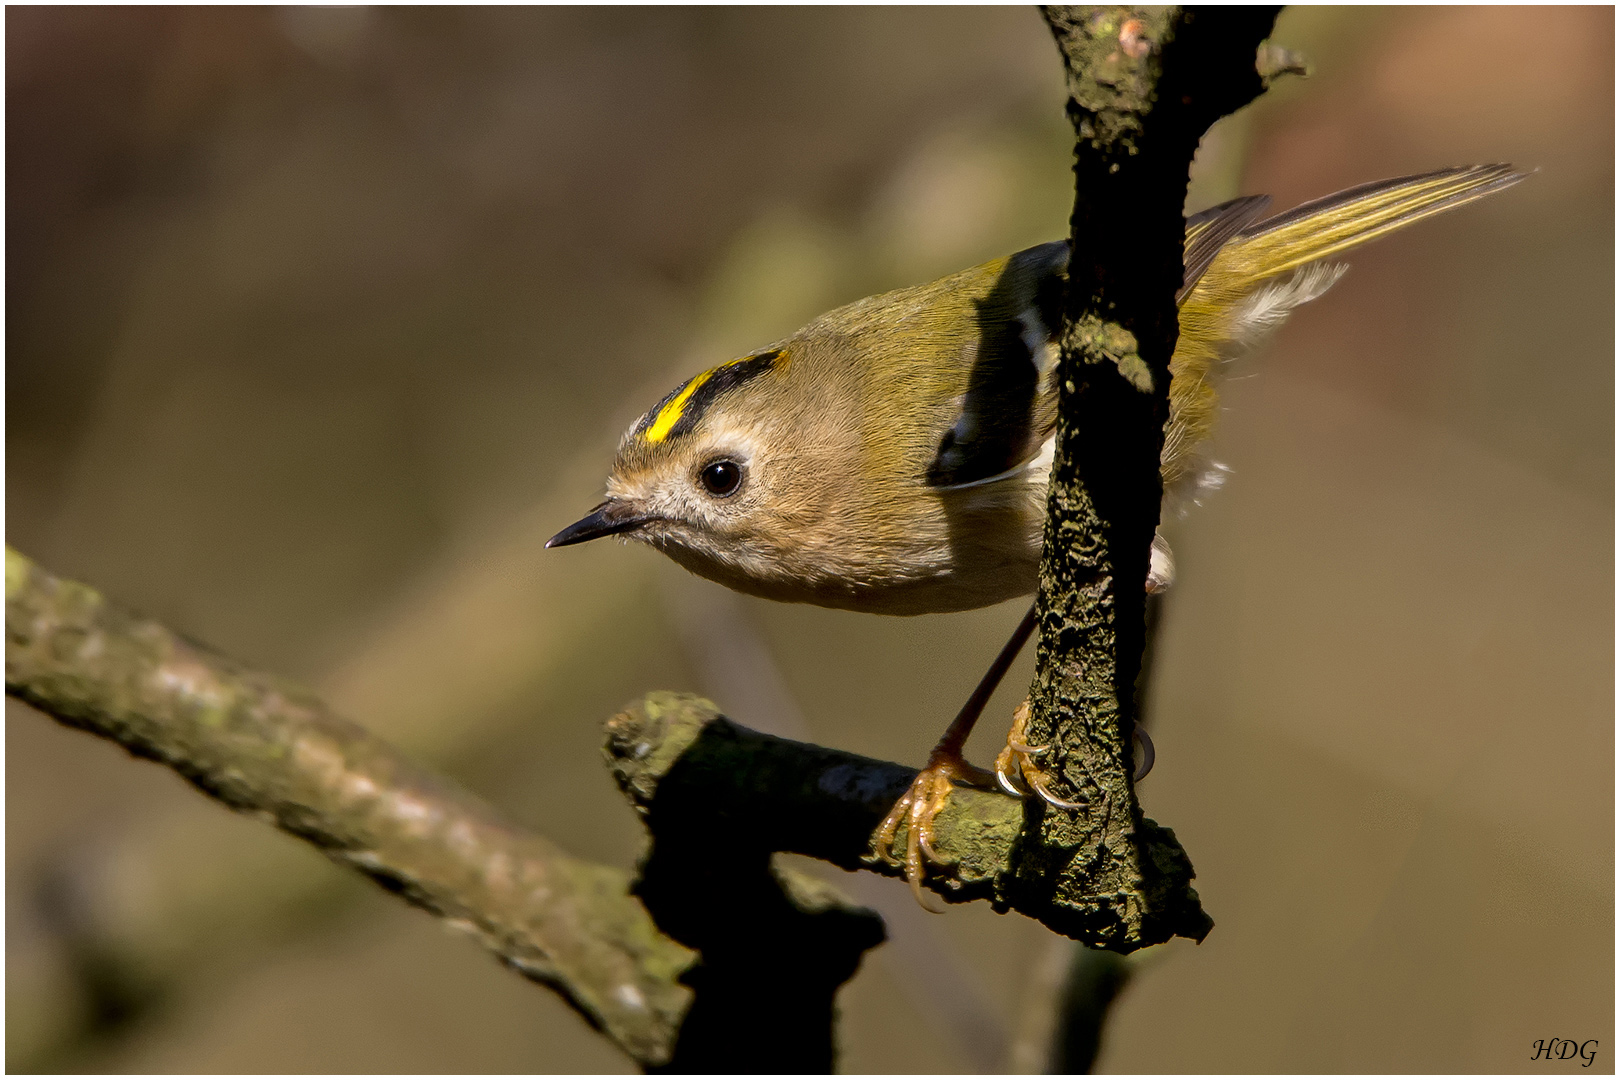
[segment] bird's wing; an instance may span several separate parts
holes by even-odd
[[[941,433],[923,479],[929,487],[948,489],[982,485],[1017,473],[1039,454],[1042,442],[1055,424],[1056,397],[1052,381],[1069,253],[1067,242],[1054,242],[1014,254],[971,299],[969,365],[959,406]]]
[[[1032,466],[1056,423],[1057,395],[1054,377],[1062,299],[1069,257],[1068,244],[1056,241],[1012,255],[985,294],[974,301],[977,341],[961,407],[941,435],[924,479],[929,486],[944,489],[978,486],[1007,479]],[[1224,245],[1250,227],[1271,203],[1268,196],[1248,196],[1210,208],[1187,219],[1184,280],[1177,303],[1194,287]]]
[[[1176,298],[1181,310],[1181,333],[1172,363],[1171,422],[1166,434],[1164,474],[1168,486],[1193,466],[1192,448],[1204,440],[1214,415],[1213,365],[1262,329],[1280,322],[1289,309],[1322,294],[1340,271],[1322,261],[1438,212],[1470,202],[1517,183],[1525,175],[1504,164],[1453,168],[1370,183],[1342,191],[1262,221],[1269,197],[1249,196],[1218,205],[1186,219],[1183,283]],[[1059,242],[1011,256],[997,287],[1011,302],[980,305],[981,344],[960,413],[944,434],[927,482],[941,488],[982,484],[1010,477],[1036,461],[1056,419],[1055,353],[1067,259],[1067,246]],[[1028,340],[1038,327],[1045,349]],[[1295,269],[1302,272],[1293,279],[1278,280]]]

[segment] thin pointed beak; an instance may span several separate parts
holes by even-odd
[[[610,499],[598,505],[588,515],[564,529],[548,540],[545,545],[547,549],[571,545],[632,530],[649,521],[653,520],[653,516],[641,512],[630,503]]]

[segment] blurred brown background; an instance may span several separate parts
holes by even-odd
[[[544,554],[539,542],[594,501],[619,431],[681,376],[782,334],[828,306],[1064,235],[1071,194],[1059,58],[1034,9],[10,9],[7,13],[7,542],[239,658],[319,685],[341,708],[583,856],[631,866],[641,833],[597,758],[601,720],[648,688],[705,689],[747,724],[801,726],[818,742],[917,763],[1015,620],[1015,607],[905,621],[717,598],[650,551],[607,544]],[[1153,694],[1159,762],[1141,797],[1192,853],[1214,934],[1145,955],[1107,1030],[1099,1068],[1114,1071],[1523,1071],[1536,1038],[1602,1039],[1598,1070],[1613,1071],[1613,10],[1602,8],[1308,9],[1285,12],[1277,36],[1316,66],[1211,134],[1199,164],[1192,209],[1241,192],[1271,192],[1281,208],[1367,179],[1500,159],[1540,170],[1520,187],[1357,252],[1348,278],[1295,319],[1229,382],[1216,456],[1234,470],[1224,491],[1170,529],[1179,561]],[[501,969],[474,945],[259,825],[223,813],[170,774],[7,701],[7,1066],[14,1071],[624,1071],[629,1065],[550,994]],[[1038,1067],[1042,1022],[1068,951],[1042,927],[977,906],[926,920],[889,883],[828,873],[893,910],[892,933],[841,997],[847,1071],[992,1071]],[[757,647],[739,683],[715,659],[722,628]],[[1030,671],[1027,656],[992,708],[1005,717]],[[779,715],[749,715],[750,677]],[[1001,725],[988,722],[974,753],[992,755]]]

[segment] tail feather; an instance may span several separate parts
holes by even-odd
[[[1186,219],[1183,260],[1184,264],[1183,284],[1176,297],[1178,305],[1183,301],[1224,248],[1251,227],[1271,203],[1270,196],[1250,196],[1235,199],[1211,208]]]
[[[1305,204],[1254,225],[1226,247],[1211,266],[1211,273],[1227,272],[1252,281],[1278,276],[1305,264],[1327,258],[1438,213],[1478,199],[1519,182],[1525,175],[1504,164],[1446,169],[1426,174],[1362,185]]]
[[[1161,472],[1168,492],[1184,487],[1205,467],[1197,448],[1208,436],[1216,410],[1213,368],[1265,331],[1281,323],[1291,309],[1324,293],[1344,270],[1322,261],[1430,216],[1489,195],[1521,181],[1526,175],[1504,164],[1453,168],[1361,185],[1318,199],[1254,224],[1246,224],[1212,255],[1201,254],[1202,275],[1189,280],[1180,299],[1180,337],[1171,364],[1171,420],[1166,432]],[[1228,222],[1236,218],[1237,202],[1217,208]],[[1203,219],[1191,220],[1190,240]]]

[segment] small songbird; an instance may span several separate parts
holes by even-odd
[[[1036,591],[1057,411],[1057,345],[1071,248],[1062,241],[1041,245],[931,282],[864,299],[827,313],[782,341],[689,378],[635,422],[622,439],[602,504],[548,541],[547,548],[618,534],[651,544],[691,571],[737,590],[772,599],[895,615],[972,610]],[[1357,186],[1262,221],[1269,197],[1245,196],[1187,219],[1177,341],[1161,466],[1167,506],[1185,503],[1211,468],[1203,449],[1215,415],[1218,368],[1336,281],[1345,267],[1324,261],[1408,224],[1508,187],[1524,177],[1506,164],[1456,168]],[[885,858],[901,816],[909,818],[907,872],[917,886],[933,820],[954,782],[984,783],[989,775],[965,762],[960,752],[979,709],[1034,624],[1028,615],[1003,656],[880,832],[877,845]],[[1003,784],[1030,783],[1050,800],[1022,742],[1014,736],[1002,762]],[[1169,548],[1156,539],[1148,591],[1167,588],[1174,574]]]

